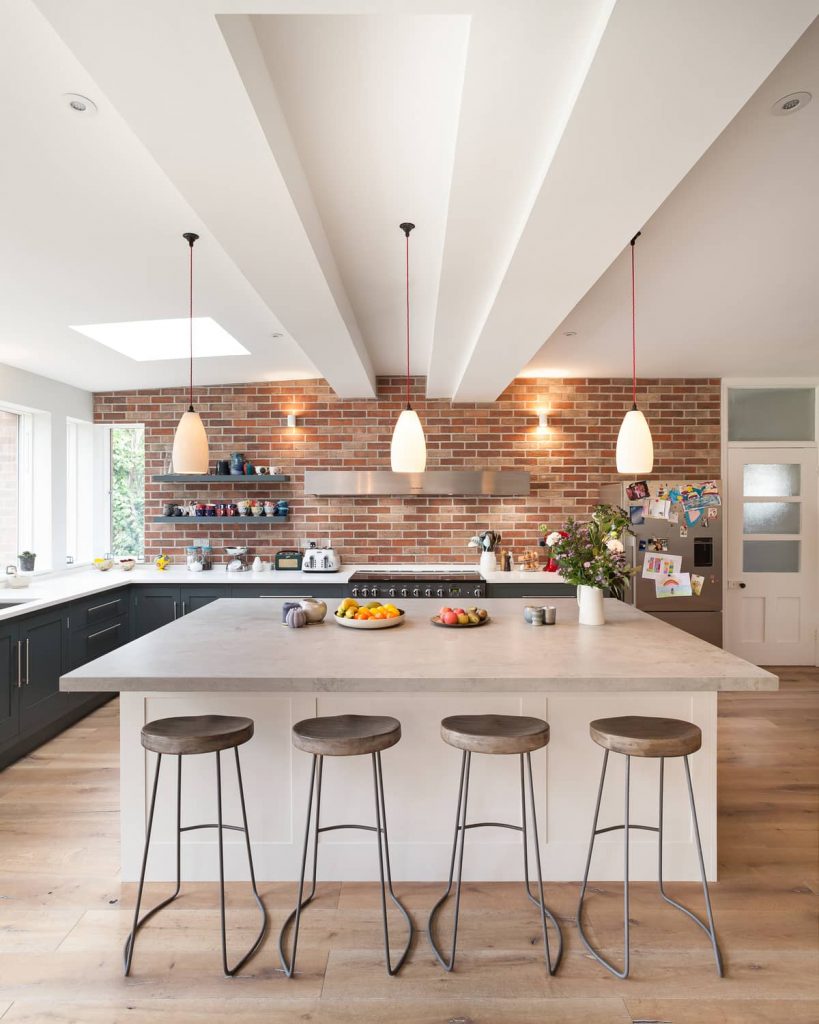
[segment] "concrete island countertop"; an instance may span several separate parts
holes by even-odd
[[[182,565],[173,565],[162,572],[152,565],[139,565],[127,573],[115,566],[105,573],[89,566],[28,576],[30,586],[19,588],[0,585],[0,621],[45,609],[60,604],[131,585],[263,585],[292,586],[294,595],[305,596],[311,593],[310,586],[345,585],[354,571],[369,569],[430,569],[428,565],[386,565],[358,564],[343,565],[340,571],[332,573],[318,573],[297,571],[227,572],[221,563],[211,571],[194,573]],[[515,572],[491,572],[484,577],[489,584],[566,583],[557,573],[535,572]],[[447,565],[436,569],[459,571],[470,570],[478,571],[476,566],[469,563]]]
[[[557,626],[532,627],[523,620],[524,599],[515,598],[486,599],[482,602],[493,620],[483,628],[436,628],[430,621],[442,602],[419,598],[405,603],[406,620],[395,628],[379,630],[346,629],[332,620],[336,600],[330,600],[326,622],[294,630],[281,624],[281,601],[236,598],[212,603],[62,677],[60,689],[74,691],[393,692],[666,691],[777,690],[778,677],[618,601],[606,600],[606,625],[598,627],[579,626],[575,599],[549,599],[557,608]]]

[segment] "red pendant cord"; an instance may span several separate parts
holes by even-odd
[[[193,246],[191,243],[190,247],[189,270],[189,341],[190,363],[190,406],[193,407],[193,328],[192,324],[193,318]]]
[[[631,241],[631,267],[632,289],[632,365],[633,387],[633,404],[636,409],[636,311],[635,288],[635,240]]]
[[[406,255],[405,259],[406,271],[406,318],[407,322],[406,337],[406,364],[407,368],[406,391],[406,397],[407,407],[410,408],[410,314],[409,291],[409,235],[407,232],[406,237]]]

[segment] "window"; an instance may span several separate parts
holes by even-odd
[[[815,414],[816,394],[814,388],[728,388],[728,440],[735,442],[755,441],[760,442],[813,442],[815,438]]]
[[[66,448],[66,560],[68,564],[89,563],[94,556],[94,548],[96,505],[94,498],[100,492],[95,490],[95,469],[94,428],[91,423],[68,418],[67,423]]]
[[[142,558],[144,554],[144,501],[145,455],[144,428],[140,426],[116,426],[110,428],[110,438],[111,554],[121,557],[128,556]]]
[[[18,555],[24,550],[30,549],[32,544],[32,427],[30,414],[0,408],[0,572],[8,565],[17,565]]]

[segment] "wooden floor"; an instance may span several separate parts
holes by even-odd
[[[326,884],[304,918],[298,977],[289,981],[277,970],[274,936],[295,894],[291,884],[266,884],[261,888],[272,915],[272,935],[243,976],[229,981],[220,976],[218,953],[218,916],[213,885],[194,886],[141,933],[131,979],[121,976],[121,948],[130,920],[134,886],[120,886],[118,872],[117,706],[112,703],[0,775],[0,1017],[2,1023],[45,1022],[198,1024],[213,1021],[438,1024],[535,1024],[626,1024],[639,1021],[678,1024],[817,1024],[819,1020],[819,947],[817,924],[819,805],[819,672],[785,668],[781,692],[720,696],[720,882],[711,888],[728,977],[717,979],[705,936],[683,916],[658,902],[653,885],[635,884],[632,905],[633,969],[629,981],[616,981],[585,955],[573,923],[577,888],[569,884],[548,885],[547,899],[562,921],[569,948],[558,976],[549,980],[539,959],[537,917],[517,886],[470,884],[463,903],[458,967],[448,976],[434,962],[422,931],[409,963],[398,978],[387,978],[381,963],[379,906],[373,885]],[[621,896],[616,885],[596,885],[587,908],[591,933],[615,955],[621,938]],[[241,886],[230,891],[235,948],[250,943],[256,918]],[[439,888],[421,884],[398,886],[420,929]],[[696,885],[674,884],[669,891],[699,907]]]

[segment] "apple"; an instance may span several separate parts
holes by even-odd
[[[448,609],[440,616],[445,625],[454,625],[458,624],[459,618],[457,614],[451,609]]]
[[[443,606],[439,612],[439,617],[443,620],[444,616],[451,611],[450,606]]]
[[[455,609],[451,609],[455,612],[455,614],[460,616],[465,614],[465,610],[462,608],[453,608]]]

